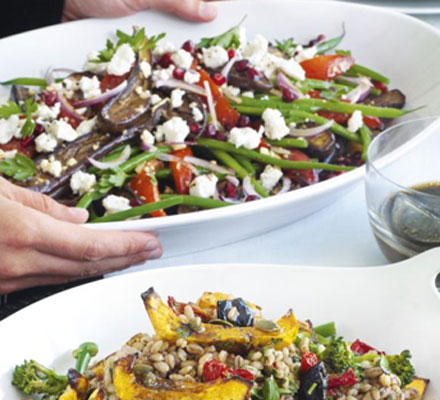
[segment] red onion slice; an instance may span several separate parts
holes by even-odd
[[[289,191],[291,187],[291,181],[289,178],[285,177],[283,177],[282,180],[282,186],[280,190],[277,194],[278,195],[283,194]]]
[[[146,152],[152,152],[157,150],[157,147],[153,145],[149,145],[142,142],[139,147],[140,147],[140,149]]]
[[[277,75],[277,87],[281,90],[287,89],[288,90],[292,90],[294,95],[295,100],[296,99],[301,98],[305,97],[304,96],[298,88],[292,84],[292,83],[282,72],[278,72]]]
[[[57,95],[59,100],[61,104],[61,110],[66,114],[71,117],[80,122],[84,121],[86,118],[79,114],[75,112],[74,108],[73,107],[67,100],[61,92],[62,91],[57,91]]]
[[[176,88],[184,89],[185,90],[202,96],[206,96],[206,91],[201,87],[197,85],[193,84],[189,84],[183,81],[182,81],[175,79],[170,79],[166,80],[158,80],[155,84],[157,88],[163,87]]]
[[[249,175],[243,179],[243,190],[247,198],[249,196],[254,196],[258,198],[259,200],[261,197],[262,196],[258,194],[253,186]]]
[[[230,198],[220,195],[220,194],[217,188],[216,189],[214,193],[214,199],[221,201],[235,204],[240,203],[240,200],[232,198]]]
[[[127,81],[123,81],[121,84],[97,97],[90,99],[80,101],[74,104],[75,109],[76,108],[87,107],[91,106],[95,104],[103,103],[119,94],[120,93],[125,89],[127,85]]]
[[[212,119],[213,124],[216,128],[220,127],[218,122],[212,94],[210,86],[208,81],[204,81],[204,86],[206,91],[207,101],[209,113]]]
[[[127,144],[119,156],[115,159],[110,161],[104,162],[99,161],[92,158],[88,158],[88,160],[92,165],[101,170],[112,168],[114,168],[120,165],[129,159],[131,152],[131,146]]]
[[[190,170],[191,168],[192,173],[197,176],[201,174],[200,173],[191,163],[186,160],[181,158],[173,155],[164,153],[161,153],[156,157],[160,160],[166,162],[179,162],[185,164]]]
[[[184,156],[184,161],[200,167],[208,169],[214,172],[222,174],[235,175],[235,172],[231,170],[221,166],[212,163],[206,160],[200,158],[189,156]]]
[[[355,88],[345,95],[344,94],[343,99],[347,100],[351,103],[353,104],[363,100],[368,96],[373,85],[372,84],[369,79],[365,78],[359,78],[359,85],[355,87]]]
[[[228,176],[225,177],[226,181],[227,180],[236,187],[240,184],[240,182],[238,178],[237,177],[228,175]]]
[[[54,74],[57,73],[65,73],[70,75],[76,72],[76,71],[70,68],[49,68],[47,72],[45,77],[49,84],[49,85],[55,82],[55,79]]]
[[[227,62],[221,71],[221,73],[226,79],[227,81],[228,77],[228,76],[234,64],[237,59],[237,56],[234,56]]]
[[[333,120],[329,120],[329,121],[322,125],[315,127],[302,129],[290,128],[290,132],[289,134],[290,136],[299,137],[312,137],[318,135],[332,126],[334,121]]]

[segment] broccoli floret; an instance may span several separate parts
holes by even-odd
[[[321,359],[329,370],[335,373],[340,374],[351,368],[357,371],[358,367],[355,362],[354,358],[354,354],[351,350],[347,342],[344,341],[342,337],[333,337],[322,354]]]
[[[387,362],[387,367],[391,373],[399,377],[402,387],[413,381],[415,373],[415,369],[411,363],[411,358],[412,356],[409,350],[403,350],[400,354],[392,355],[388,355],[384,356]]]
[[[42,399],[49,400],[56,400],[63,392],[68,384],[68,377],[59,375],[54,371],[44,366],[33,360],[26,361],[21,365],[16,366],[13,375],[12,384],[27,395],[36,394],[43,395]]]

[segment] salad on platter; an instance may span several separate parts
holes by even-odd
[[[50,69],[45,78],[17,78],[1,83],[11,86],[10,99],[0,105],[0,173],[13,182],[52,197],[68,205],[86,208],[90,211],[89,222],[119,221],[142,217],[159,217],[233,205],[279,195],[324,181],[362,165],[371,139],[393,119],[404,115],[405,96],[399,89],[388,89],[389,79],[380,73],[356,63],[355,54],[337,48],[345,36],[345,27],[339,37],[327,39],[322,34],[301,45],[292,38],[270,41],[260,34],[247,41],[245,28],[240,24],[215,37],[203,38],[197,43],[187,40],[178,48],[164,38],[166,34],[148,35],[145,28],[134,27],[132,35],[117,30],[115,38],[108,39],[104,49],[89,54],[81,72],[59,67]]]
[[[206,292],[195,302],[183,303],[170,296],[166,304],[151,287],[141,296],[154,330],[154,335],[143,333],[136,334],[118,350],[97,362],[91,363],[91,359],[98,353],[98,346],[91,342],[82,343],[73,353],[75,364],[64,376],[34,360],[27,360],[13,370],[12,383],[26,395],[36,395],[43,399],[60,400],[112,399],[131,400],[163,399],[286,400],[324,400],[422,399],[430,380],[416,377],[409,349],[397,354],[385,353],[358,339],[351,342],[338,335],[333,322],[315,326],[309,321],[299,321],[290,309],[276,321],[264,318],[261,307],[242,298],[218,292]]]

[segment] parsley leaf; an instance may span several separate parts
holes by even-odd
[[[25,111],[24,113],[26,117],[26,121],[21,130],[21,134],[22,138],[26,138],[31,136],[33,134],[36,125],[34,120],[32,118],[32,114],[37,111],[39,105],[30,98],[28,98],[25,102],[24,109],[25,107]]]
[[[156,47],[158,42],[163,39],[166,35],[167,34],[163,32],[158,35],[153,35],[148,38],[147,48],[154,50]]]
[[[275,40],[275,47],[283,53],[290,57],[292,56],[297,46],[294,42],[294,38],[289,38],[281,41]]]
[[[98,59],[90,60],[90,62],[98,63],[109,62],[113,56],[116,51],[116,48],[113,43],[110,39],[107,39],[106,43],[106,47],[105,49],[100,51],[97,58]]]
[[[205,48],[215,46],[220,46],[226,49],[231,48],[237,48],[241,45],[240,38],[240,26],[246,17],[246,15],[240,22],[239,24],[235,26],[223,33],[217,36],[209,38],[202,38],[197,46],[200,48]]]
[[[12,101],[8,101],[7,103],[1,106],[0,107],[0,118],[8,119],[11,115],[16,114],[21,114],[22,110],[18,104]]]
[[[97,184],[97,191],[102,194],[109,192],[113,187],[122,187],[124,183],[127,178],[127,174],[122,170],[120,168],[116,167],[103,174],[99,180]]]
[[[32,176],[36,173],[36,168],[34,162],[29,158],[19,153],[17,153],[14,158],[3,160],[5,161],[0,162],[0,172],[19,181],[23,181]]]

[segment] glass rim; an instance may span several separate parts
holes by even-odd
[[[367,175],[370,168],[378,175],[383,179],[388,182],[405,192],[416,195],[423,196],[429,199],[439,199],[439,196],[431,194],[412,188],[413,187],[404,186],[387,177],[374,165],[374,161],[371,161],[371,157],[370,153],[372,152],[373,145],[380,140],[380,138],[388,134],[389,132],[402,126],[424,121],[433,121],[437,120],[440,121],[440,115],[435,116],[423,117],[403,121],[395,125],[389,127],[382,132],[374,138],[369,147],[367,151],[366,165],[367,171]],[[431,182],[423,182],[419,185],[427,184]],[[438,182],[440,187],[440,176]]]

